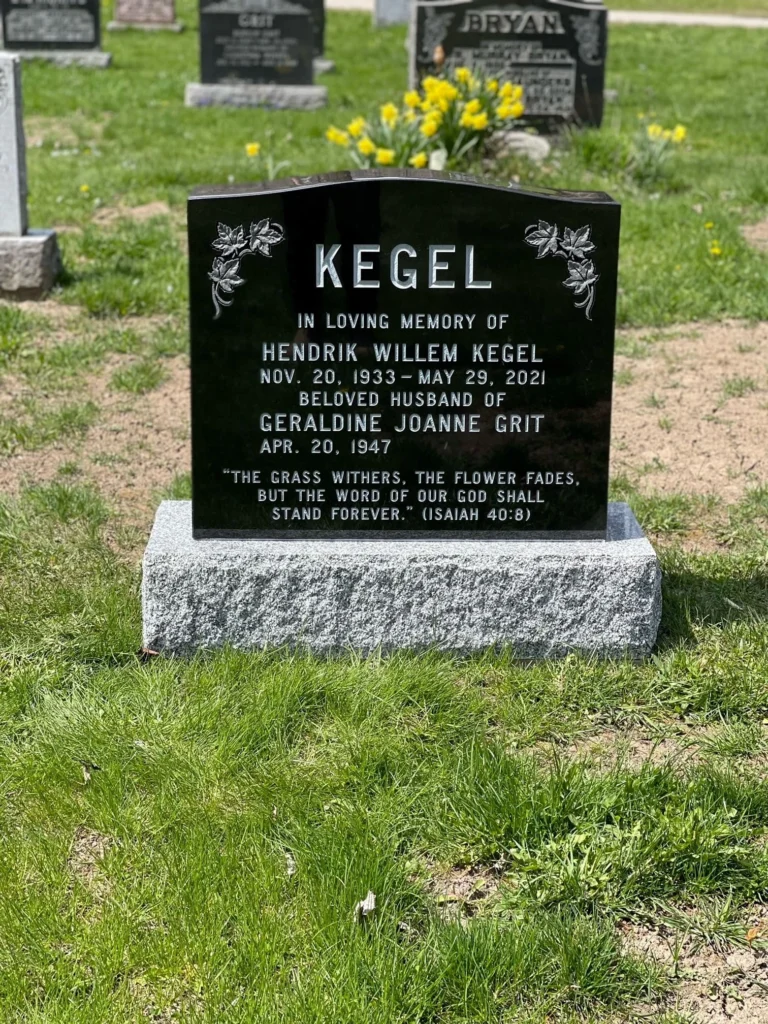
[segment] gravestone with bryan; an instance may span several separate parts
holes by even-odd
[[[201,83],[188,83],[185,94],[186,106],[265,106],[275,108],[317,109],[327,104],[326,87],[313,84],[313,55],[316,45],[316,25],[308,8],[290,0],[204,0],[200,10],[200,47]]]
[[[112,55],[100,49],[100,0],[0,0],[0,13],[2,17],[3,47],[28,59],[42,59],[61,66],[75,65],[100,68],[109,67]]]
[[[28,229],[25,143],[22,112],[21,63],[20,56],[0,51],[0,298],[34,299],[43,297],[52,287],[59,269],[59,254],[55,231],[33,230]]]
[[[567,123],[600,126],[603,114],[605,65],[607,42],[607,12],[601,0],[540,0],[531,4],[485,3],[480,0],[413,0],[410,41],[410,82],[414,86],[428,74],[449,73],[462,65],[493,78],[512,81],[523,86],[526,111],[522,123],[550,132]]]
[[[150,648],[177,651],[221,645],[307,644],[314,649],[438,646],[465,651],[509,642],[524,656],[554,655],[577,649],[610,654],[646,654],[654,642],[660,612],[659,563],[627,506],[607,502],[619,206],[603,193],[537,192],[498,187],[464,175],[396,170],[349,172],[256,185],[198,189],[189,200],[193,501],[162,503],[143,562],[144,642]]]
[[[107,26],[110,31],[133,28],[139,30],[152,31],[163,30],[179,32],[183,27],[176,17],[175,6],[175,0],[115,0],[114,7],[114,18]]]

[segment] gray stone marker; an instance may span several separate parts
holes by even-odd
[[[327,87],[318,85],[295,85],[228,83],[211,84],[199,83],[188,83],[185,88],[185,106],[190,107],[264,107],[270,109],[296,109],[313,110],[327,106]]]
[[[145,31],[162,30],[180,32],[184,26],[176,19],[175,6],[174,0],[115,0],[114,11],[114,19],[108,23],[108,30],[112,31],[132,28]]]
[[[411,16],[412,0],[374,0],[373,20],[375,25],[379,26],[395,24],[408,24]]]
[[[21,61],[17,55],[0,52],[0,297],[21,299],[39,298],[51,289],[59,269],[59,257],[55,231],[28,231],[26,199],[27,192],[25,150],[22,116]]]
[[[150,649],[180,653],[229,645],[247,649],[285,645],[326,653],[352,648],[362,651],[437,648],[465,654],[508,643],[523,658],[559,657],[573,651],[639,658],[651,653],[661,615],[661,578],[657,557],[626,503],[609,503],[607,541],[427,540],[193,540],[191,501],[164,501],[159,508],[143,562],[143,644]]]

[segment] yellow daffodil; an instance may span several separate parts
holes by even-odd
[[[428,162],[428,157],[426,153],[422,151],[411,157],[408,162],[413,168],[424,168]]]
[[[421,102],[420,107],[423,112],[427,113],[434,109],[434,105],[431,99],[427,98]]]
[[[395,159],[395,150],[386,148],[378,148],[376,151],[376,163],[384,166],[393,164]]]
[[[455,79],[462,84],[468,84],[472,77],[470,69],[466,67],[458,67],[455,72]]]
[[[414,110],[410,109],[403,114],[403,121],[407,124],[411,124],[416,120],[417,116]]]
[[[433,92],[440,87],[440,80],[432,76],[428,76],[422,81],[422,86],[426,95],[429,96],[429,94]]]
[[[245,151],[247,156],[251,158],[257,157],[259,155],[261,148],[261,144],[258,142],[251,142],[245,145]]]
[[[654,140],[660,139],[663,134],[663,130],[662,126],[656,123],[653,123],[647,126],[647,135],[649,139]]]
[[[436,134],[439,128],[439,123],[433,119],[428,119],[422,123],[419,130],[426,138],[431,138]]]
[[[474,115],[469,113],[465,110],[462,114],[459,121],[460,127],[465,128],[471,128],[473,123]]]
[[[714,222],[710,221],[706,221],[708,222],[705,222],[704,226],[706,230],[712,230],[714,227]]]
[[[718,241],[713,240],[709,248],[709,253],[714,257],[718,257],[722,255],[722,249]]]
[[[499,96],[504,100],[513,103],[521,100],[523,96],[523,88],[519,85],[515,85],[508,81],[503,83],[503,84],[499,90]]]
[[[487,128],[489,121],[487,113],[482,112],[473,116],[471,127],[475,130],[481,131]]]
[[[524,106],[520,101],[510,102],[505,101],[497,107],[496,113],[502,120],[511,119],[517,119],[521,117],[524,112]]]
[[[360,153],[365,156],[373,154],[376,150],[376,146],[372,140],[369,137],[365,136],[357,144],[357,148]]]
[[[419,106],[421,99],[419,92],[415,90],[410,90],[404,94],[403,99],[404,104],[409,108],[414,109]]]
[[[687,130],[685,126],[678,124],[675,127],[672,133],[672,140],[676,143],[681,143],[687,138]]]
[[[326,131],[325,136],[328,141],[334,144],[345,147],[349,145],[349,137],[347,133],[331,125]]]
[[[392,102],[381,105],[380,112],[382,121],[389,127],[394,127],[399,115],[398,109]]]
[[[479,99],[475,98],[466,103],[464,108],[464,112],[468,114],[476,114],[480,111],[481,107],[481,103]]]
[[[499,87],[499,83],[497,79],[487,79],[485,83],[485,89],[493,95],[497,94]]]
[[[347,131],[351,137],[355,139],[360,137],[366,129],[366,122],[364,118],[360,116],[358,116],[347,125]]]

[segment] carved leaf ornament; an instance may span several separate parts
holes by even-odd
[[[591,240],[591,226],[584,226],[575,230],[566,227],[561,237],[557,226],[540,219],[537,224],[528,226],[525,233],[525,242],[538,250],[535,258],[540,259],[550,255],[561,257],[567,261],[569,275],[562,284],[582,300],[574,303],[577,308],[583,308],[587,319],[592,320],[591,313],[595,298],[595,287],[600,277],[592,260],[586,257],[597,248]]]
[[[236,288],[244,284],[246,280],[240,276],[240,266],[244,257],[253,254],[260,254],[270,258],[272,248],[283,241],[285,236],[283,226],[267,218],[251,224],[247,236],[243,226],[231,228],[221,222],[217,226],[218,237],[212,242],[212,248],[220,254],[214,258],[208,277],[212,282],[212,298],[215,311],[213,319],[219,319],[223,307],[231,306],[234,300],[232,296]]]

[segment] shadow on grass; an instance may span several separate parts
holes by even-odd
[[[663,582],[663,612],[657,647],[659,653],[677,646],[696,642],[701,628],[707,626],[725,628],[736,623],[765,624],[768,630],[768,564],[764,558],[751,555],[734,556],[710,555],[694,556],[677,552],[668,552],[661,555]]]

